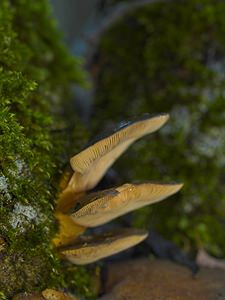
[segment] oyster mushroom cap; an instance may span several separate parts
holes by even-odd
[[[98,260],[117,253],[127,249],[141,242],[148,236],[148,232],[143,230],[131,229],[124,229],[119,232],[110,233],[96,236],[85,237],[81,237],[74,245],[61,248],[60,251],[63,256],[64,257],[71,262],[78,265],[83,265],[95,262]]]
[[[134,142],[138,139],[157,130],[166,123],[169,118],[169,114],[163,114],[151,117],[147,116],[134,122],[128,122],[126,123],[107,137],[103,138],[71,158],[70,162],[73,170],[75,171],[69,183],[69,187],[70,187],[77,192],[79,192],[91,189],[97,185],[104,175],[107,170],[122,153]]]
[[[119,187],[95,193],[92,193],[84,197],[77,202],[74,208],[69,212],[73,220],[79,225],[87,227],[94,227],[108,222],[115,218],[116,218],[129,212],[142,207],[162,200],[176,193],[182,188],[183,184],[179,183],[149,183],[131,184],[125,184]]]

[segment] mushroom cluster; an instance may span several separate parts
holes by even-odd
[[[101,191],[93,192],[88,192],[95,187],[118,157],[133,143],[140,138],[159,129],[170,118],[166,113],[152,117],[146,116],[136,121],[124,123],[111,134],[99,140],[71,158],[70,163],[73,170],[74,171],[66,183],[65,187],[60,195],[56,211],[56,216],[60,224],[60,230],[54,242],[62,256],[75,264],[82,265],[94,262],[105,257],[119,252],[137,244],[144,240],[148,234],[146,231],[134,229],[125,229],[96,236],[80,236],[86,228],[99,226],[129,212],[139,208],[159,201],[177,192],[182,186],[182,184],[168,183],[155,183],[149,182],[134,184],[128,183],[121,186]]]
[[[149,235],[147,231],[129,228],[97,235],[88,236],[83,234],[87,228],[94,227],[104,224],[118,217],[141,207],[160,201],[169,196],[181,190],[182,184],[178,183],[156,183],[152,182],[136,183],[126,183],[121,186],[95,192],[90,191],[97,185],[114,162],[130,145],[140,138],[157,130],[165,124],[169,117],[166,113],[155,116],[146,116],[135,121],[124,123],[112,133],[93,143],[75,156],[71,158],[70,163],[73,171],[66,174],[62,184],[62,191],[59,196],[55,214],[59,222],[59,231],[53,242],[63,259],[66,259],[75,264],[82,265],[92,263],[100,259],[117,253],[133,246],[144,240]],[[62,293],[56,291],[46,290],[49,292],[42,292],[42,299],[50,300],[53,299],[65,299]]]

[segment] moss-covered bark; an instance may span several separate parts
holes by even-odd
[[[100,63],[102,67],[98,79],[97,94],[96,99],[98,114],[101,118],[100,127],[105,122],[125,119],[129,116],[145,113],[167,112],[171,114],[171,119],[167,126],[149,140],[140,143],[121,160],[118,166],[120,173],[129,180],[141,180],[147,179],[164,180],[175,179],[185,184],[180,194],[173,199],[136,213],[136,224],[140,226],[153,224],[169,238],[172,238],[188,249],[195,245],[195,247],[203,246],[216,255],[225,256],[224,222],[225,214],[225,190],[224,186],[225,144],[225,116],[224,112],[225,104],[224,92],[225,80],[225,21],[224,17],[225,5],[223,1],[203,0],[205,1],[190,0],[154,4],[146,6],[128,15],[106,33],[102,40],[99,51]],[[123,170],[129,170],[126,174]]]
[[[79,280],[79,274],[83,274],[80,289],[87,286],[88,278],[83,268],[80,272],[61,273],[62,267],[51,245],[51,240],[57,228],[53,213],[58,183],[58,178],[64,163],[68,162],[69,152],[75,153],[75,144],[79,146],[78,136],[82,137],[81,130],[72,111],[71,115],[67,115],[69,103],[71,83],[84,84],[84,75],[80,68],[80,62],[69,55],[60,40],[60,36],[50,13],[47,1],[43,0],[36,1],[22,0],[1,0],[0,5],[0,163],[0,235],[1,239],[0,252],[0,298],[10,297],[18,292],[37,290],[50,286],[68,287],[70,283],[64,281],[70,274],[73,279],[73,287]],[[72,136],[71,125],[77,125],[76,129],[78,134]]]

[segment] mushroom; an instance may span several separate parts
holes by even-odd
[[[100,259],[124,250],[137,244],[144,240],[147,236],[147,232],[133,229],[103,234],[102,236],[91,236],[93,237],[82,236],[87,227],[94,227],[108,222],[117,217],[139,208],[159,201],[181,190],[182,184],[176,183],[155,183],[149,182],[145,183],[127,184],[106,190],[93,193],[86,193],[91,189],[95,187],[115,160],[136,140],[160,128],[169,118],[167,113],[152,117],[147,116],[133,122],[127,122],[121,126],[108,136],[102,138],[71,158],[70,163],[74,172],[70,178],[65,180],[63,184],[64,189],[59,196],[59,200],[56,209],[56,217],[59,222],[59,232],[53,241],[63,258],[67,259],[73,263],[80,265],[94,262]]]
[[[138,139],[157,130],[166,123],[169,118],[169,114],[161,114],[153,117],[147,116],[143,117],[133,122],[125,122],[111,134],[94,143],[70,159],[71,166],[74,172],[69,182],[67,187],[60,196],[58,207],[59,210],[67,210],[71,204],[71,199],[76,199],[79,192],[80,194],[95,187],[102,178],[106,172],[120,155],[133,143]]]
[[[68,295],[60,291],[58,291],[51,289],[47,289],[39,293],[20,293],[13,297],[13,300],[77,300],[79,299],[74,296]]]
[[[45,300],[76,300],[78,299],[73,296],[69,295],[68,295],[60,291],[58,291],[51,289],[47,289],[43,291],[42,292],[42,296],[43,296]]]
[[[119,187],[114,189],[110,189],[103,192],[95,193],[90,194],[81,198],[79,202],[77,202],[74,208],[70,212],[72,219],[78,224],[82,226],[89,227],[93,227],[104,224],[110,221],[115,218],[125,214],[129,212],[139,208],[162,200],[167,197],[175,193],[181,189],[182,184],[148,183],[142,183],[138,184],[125,184]]]
[[[71,262],[78,265],[83,265],[91,263],[98,261],[98,260],[117,253],[135,245],[139,243],[145,239],[149,234],[144,230],[131,229],[123,229],[118,232],[114,232],[101,235],[90,236],[86,236],[78,239],[76,243],[70,246],[61,249],[61,254],[67,259]]]
[[[128,183],[121,186],[93,193],[88,191],[95,187],[114,162],[133,142],[142,137],[159,129],[169,118],[167,113],[152,117],[147,116],[133,122],[126,122],[112,133],[93,143],[88,147],[70,159],[73,174],[66,171],[60,186],[62,190],[58,199],[55,215],[59,222],[59,231],[53,240],[53,244],[57,247],[62,258],[78,265],[85,265],[114,254],[136,245],[141,242],[148,236],[148,232],[141,230],[131,228],[98,235],[87,236],[83,234],[87,227],[93,227],[101,225],[108,222],[117,217],[139,208],[162,200],[167,197],[172,195],[180,190],[183,184],[179,183],[155,183],[151,182],[139,183]],[[42,293],[22,294],[17,295],[12,299],[17,300],[23,299],[32,300],[72,300],[78,299],[62,292],[50,289],[45,289]],[[0,238],[0,250],[4,245],[4,241]]]

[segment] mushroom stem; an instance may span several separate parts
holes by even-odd
[[[52,241],[55,246],[58,247],[63,245],[67,245],[73,243],[77,238],[80,234],[84,233],[84,232],[86,229],[86,227],[79,225],[73,221],[71,217],[62,213],[58,212],[56,212],[55,215],[57,219],[59,222],[59,231]]]
[[[60,194],[58,198],[56,209],[57,212],[60,212],[65,213],[73,207],[75,206],[77,200],[84,196],[85,193],[83,192],[77,193],[69,184]]]

